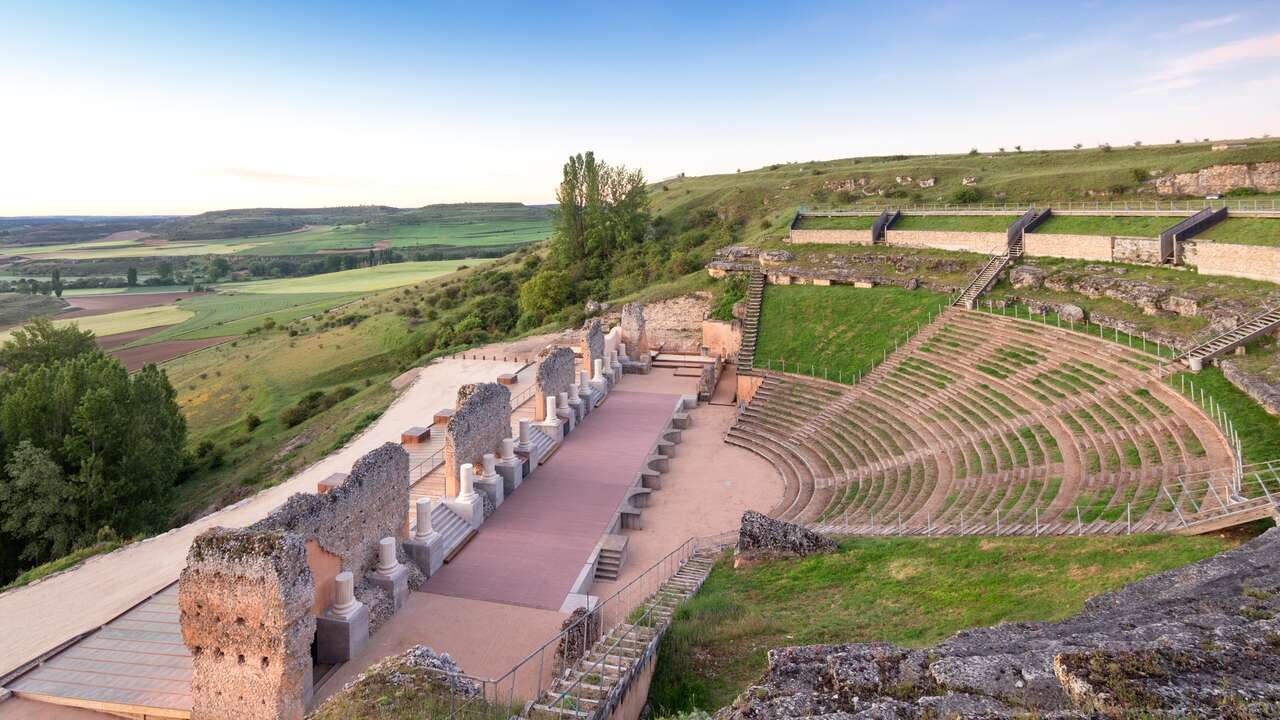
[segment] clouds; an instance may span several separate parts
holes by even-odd
[[[1280,59],[1280,32],[1228,42],[1203,50],[1175,56],[1166,62],[1162,68],[1148,78],[1148,84],[1138,90],[1139,94],[1162,94],[1174,90],[1183,89],[1202,83],[1210,73],[1222,71],[1252,62]]]
[[[1155,37],[1159,39],[1168,39],[1205,31],[1233,24],[1242,17],[1237,12],[1226,15],[1187,22],[1169,31],[1157,33]]]

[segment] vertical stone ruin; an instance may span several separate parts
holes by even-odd
[[[192,717],[198,720],[302,720],[312,690],[312,663],[310,651],[316,625],[312,612],[314,584],[303,539],[278,531],[214,528],[198,536],[189,549],[186,567],[179,579],[179,607],[183,641],[193,656]]]

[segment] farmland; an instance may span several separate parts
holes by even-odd
[[[452,272],[464,266],[478,264],[471,260],[450,260],[397,263],[330,273],[315,276],[222,284],[220,289],[262,294],[281,294],[339,292],[371,292],[411,284]]]

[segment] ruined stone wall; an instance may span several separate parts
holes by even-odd
[[[556,396],[561,392],[567,392],[576,379],[578,369],[577,360],[572,347],[556,346],[543,351],[539,358],[535,381],[536,391],[534,410],[534,421],[545,421],[545,397]]]
[[[192,716],[201,720],[302,720],[312,688],[311,643],[315,633],[315,620],[312,614],[313,579],[307,564],[305,544],[300,537],[273,530],[212,528],[198,536],[190,545],[186,566],[179,578],[180,625],[184,644],[192,653]]]
[[[1026,233],[1024,237],[1024,254],[1033,257],[1044,256],[1096,261],[1112,261],[1112,240],[1111,236],[1059,234]]]
[[[582,341],[583,369],[586,369],[590,376],[594,376],[594,359],[604,359],[604,335],[600,319],[591,319],[583,332]]]
[[[1160,249],[1160,240],[1155,238],[1115,236],[1113,240],[1113,262],[1149,264],[1159,265],[1163,262]]]
[[[1280,162],[1265,162],[1252,164],[1215,165],[1195,172],[1183,173],[1156,179],[1157,193],[1168,195],[1192,195],[1221,194],[1237,188],[1251,187],[1261,192],[1280,192]]]
[[[455,411],[445,428],[444,450],[446,471],[446,485],[450,495],[456,495],[460,465],[470,463],[478,468],[482,465],[484,453],[498,453],[502,439],[511,437],[511,396],[508,387],[497,383],[471,383],[459,387]]]
[[[643,304],[634,302],[624,305],[621,311],[620,325],[622,336],[622,340],[625,344],[628,357],[633,360],[638,360],[646,354],[649,348],[646,331],[646,323]]]
[[[791,229],[788,241],[794,244],[872,244],[871,229]]]
[[[741,345],[741,327],[734,323],[715,320],[704,320],[702,324],[702,346],[706,348],[710,355],[717,355],[726,359],[736,357]]]
[[[932,248],[956,251],[964,251],[988,254],[1005,247],[1007,243],[1007,235],[1002,232],[972,232],[897,230],[886,230],[886,240],[888,244],[895,245]]]
[[[701,292],[666,300],[649,303],[644,306],[645,331],[650,348],[660,348],[669,352],[698,353],[702,344],[702,323],[710,313],[711,294]]]
[[[1245,245],[1197,241],[1182,243],[1182,258],[1184,264],[1194,266],[1199,273],[1221,275],[1280,283],[1280,247]]]

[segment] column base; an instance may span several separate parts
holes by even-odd
[[[484,520],[483,501],[478,493],[474,493],[468,498],[459,497],[443,499],[441,502],[455,512],[470,524],[473,529],[479,528]]]
[[[316,618],[316,633],[315,637],[317,662],[324,664],[335,664],[348,661],[361,652],[369,640],[369,607],[361,604],[359,608],[347,618],[327,613]]]
[[[419,539],[415,537],[411,537],[403,542],[403,547],[410,560],[428,577],[432,576],[442,567],[444,558],[443,545],[443,536],[438,532],[433,532],[433,536],[428,539]]]
[[[394,608],[398,610],[408,598],[409,591],[408,584],[408,569],[402,565],[397,565],[397,567],[385,574],[380,571],[374,571],[367,576],[370,584],[385,590],[392,599]]]
[[[496,463],[495,468],[499,475],[503,477],[504,494],[509,494],[515,491],[523,481],[525,463],[520,457],[516,456],[509,459],[499,459]]]

